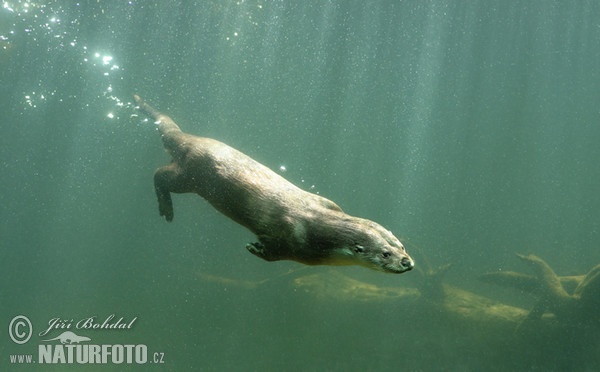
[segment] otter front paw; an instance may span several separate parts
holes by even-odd
[[[265,248],[264,244],[263,244],[259,242],[254,242],[256,243],[249,243],[246,245],[246,249],[251,253],[261,258],[266,259],[266,255]]]

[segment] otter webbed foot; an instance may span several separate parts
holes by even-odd
[[[155,172],[154,177],[155,190],[158,200],[160,216],[164,216],[168,222],[172,221],[174,216],[173,207],[170,191],[172,189],[172,185],[177,183],[177,176],[178,174],[176,164],[171,164],[160,168]]]
[[[174,217],[173,206],[170,194],[168,191],[162,190],[157,188],[156,190],[157,198],[158,196],[159,212],[160,216],[164,216],[168,222],[172,221]]]
[[[159,197],[159,215],[165,217],[166,221],[171,222],[173,219],[174,215],[172,202],[170,196],[171,195],[165,195],[161,197]]]
[[[252,243],[248,243],[245,248],[251,253],[258,257],[263,259],[267,261],[276,261],[281,259],[281,258],[273,255],[273,252],[268,249],[263,243],[259,242]]]
[[[259,241],[260,242],[248,243],[245,248],[251,253],[260,258],[267,261],[278,261],[284,258],[277,254],[277,249],[273,250],[273,245],[268,242],[267,241],[267,245]],[[263,241],[263,238],[259,239]]]
[[[266,255],[265,248],[264,244],[263,244],[259,242],[255,242],[253,243],[249,243],[246,245],[246,249],[251,253],[257,256],[266,260]]]

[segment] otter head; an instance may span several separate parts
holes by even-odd
[[[391,273],[401,273],[411,270],[414,266],[414,262],[411,257],[407,254],[403,245],[391,232],[374,222],[366,220],[361,220],[363,228],[357,230],[358,233],[354,235],[350,246],[345,246],[345,254],[352,256],[354,263],[376,270]]]

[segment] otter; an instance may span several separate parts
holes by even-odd
[[[171,163],[156,170],[154,180],[160,215],[170,222],[174,216],[171,193],[197,193],[224,215],[248,229],[257,236],[258,241],[246,245],[247,251],[267,261],[291,260],[310,265],[359,265],[384,272],[403,273],[414,268],[414,261],[407,253],[402,243],[389,231],[373,221],[348,215],[335,203],[323,197],[300,189],[270,169],[237,150],[219,141],[184,133],[174,121],[145,102],[137,94],[133,97],[141,111],[155,120],[165,148],[172,158]]]

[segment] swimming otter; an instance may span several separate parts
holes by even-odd
[[[165,147],[172,157],[172,163],[155,171],[154,180],[160,215],[172,222],[174,214],[170,193],[198,193],[223,214],[252,231],[258,238],[258,242],[247,244],[246,248],[255,255],[268,261],[291,260],[310,265],[360,265],[384,272],[400,273],[413,269],[414,263],[399,240],[390,232],[375,222],[345,214],[337,204],[323,197],[302,190],[268,168],[224,143],[208,138],[199,137],[184,133],[170,117],[159,112],[135,94],[134,98],[140,110],[155,119]]]

